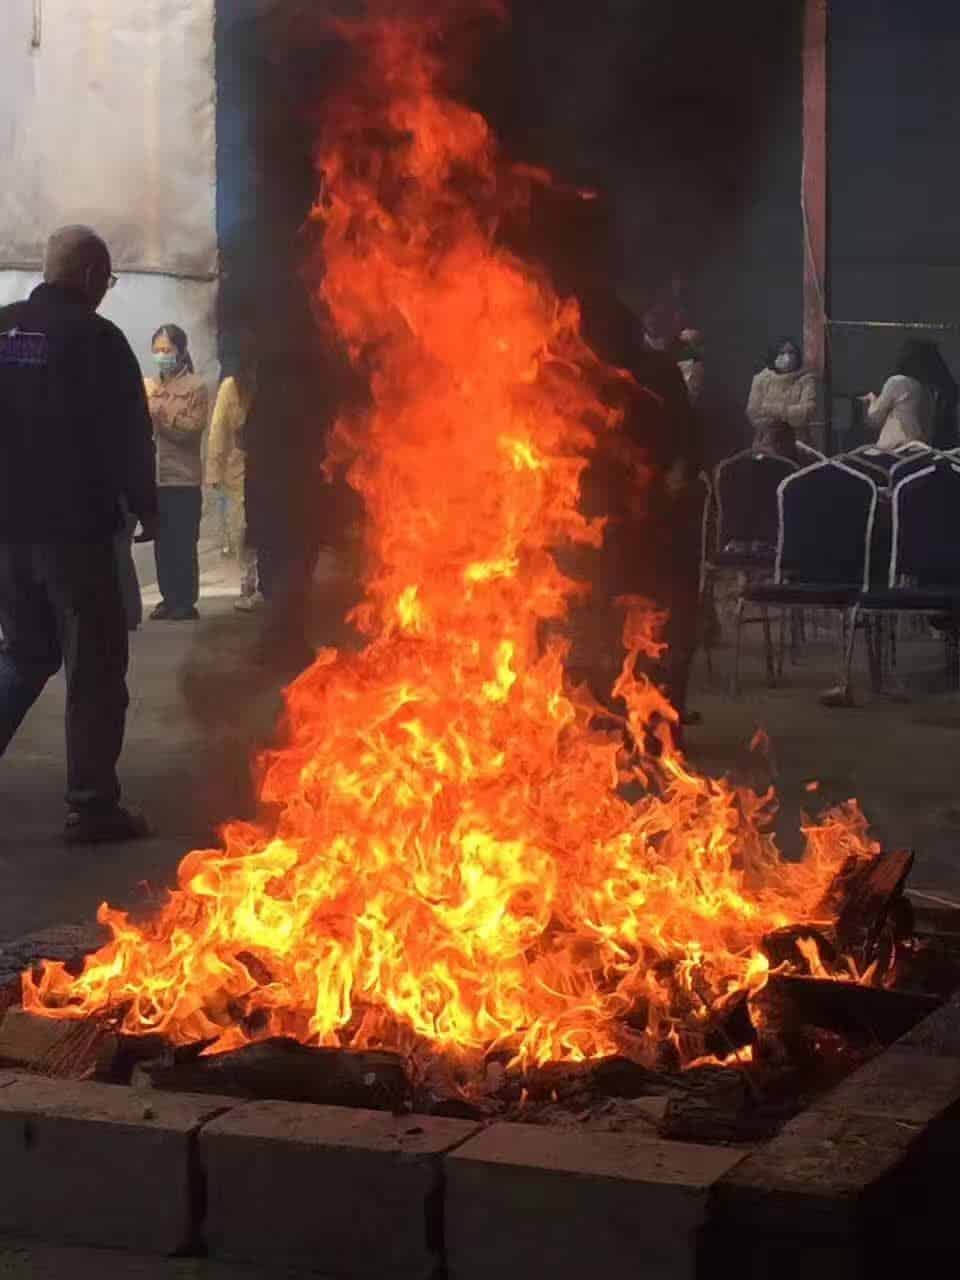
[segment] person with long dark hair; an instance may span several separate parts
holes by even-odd
[[[938,417],[942,419],[948,415],[952,404],[954,439],[956,435],[957,389],[935,344],[912,338],[903,345],[894,373],[886,381],[879,395],[870,392],[865,398],[867,425],[879,431],[878,448],[892,450],[909,443],[932,443],[938,433]]]
[[[155,543],[156,564],[161,601],[150,615],[155,620],[184,621],[196,619],[199,590],[198,542],[202,507],[201,437],[208,421],[208,396],[205,386],[195,372],[185,331],[172,323],[160,327],[152,338],[152,350],[159,376],[144,381],[156,440],[159,518]]]

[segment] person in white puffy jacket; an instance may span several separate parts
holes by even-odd
[[[813,444],[813,427],[818,421],[820,398],[820,382],[816,373],[803,367],[801,351],[797,343],[790,339],[784,339],[773,344],[768,352],[767,366],[754,377],[747,406],[747,417],[754,431],[754,446],[758,448],[770,447],[769,433],[774,429],[781,430],[786,423],[794,432],[797,439],[807,444]]]

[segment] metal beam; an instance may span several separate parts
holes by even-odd
[[[832,406],[829,334],[830,295],[829,236],[829,0],[805,0],[803,64],[803,144],[802,199],[804,242],[804,356],[808,367],[816,369],[824,382],[825,444],[829,453],[832,449]]]

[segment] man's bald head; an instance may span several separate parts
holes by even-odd
[[[99,306],[109,286],[112,265],[109,251],[103,239],[90,228],[83,226],[68,226],[59,229],[52,234],[47,244],[44,260],[44,278],[47,283],[80,291],[95,310]]]

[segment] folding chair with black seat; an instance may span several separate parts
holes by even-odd
[[[714,471],[711,498],[704,520],[704,551],[701,590],[702,600],[710,597],[717,579],[726,572],[772,575],[775,560],[779,525],[777,493],[781,482],[798,471],[797,463],[773,453],[750,449],[738,453],[720,463]],[[712,647],[710,631],[708,626],[704,633],[704,646],[708,670],[712,673]]]
[[[889,640],[892,665],[896,664],[896,634],[892,629],[887,637],[877,633],[874,622],[891,615],[898,618],[906,613],[935,620],[945,639],[948,686],[955,691],[960,687],[960,502],[960,460],[945,455],[936,457],[928,466],[901,479],[893,492],[892,541],[888,587],[863,591],[851,609],[850,628],[864,622],[876,659],[872,664],[875,691],[882,687],[884,647]],[[847,683],[852,659],[852,645],[847,660]]]
[[[853,466],[854,460],[866,462],[874,468],[888,476],[892,470],[902,459],[896,452],[881,449],[877,446],[868,444],[852,450],[843,456],[842,460]]]
[[[878,486],[867,476],[839,461],[827,460],[785,478],[778,489],[779,527],[775,580],[771,583],[749,586],[738,603],[734,679],[734,693],[738,692],[744,607],[757,606],[765,623],[766,663],[770,683],[775,683],[782,671],[784,629],[782,621],[779,663],[773,649],[769,609],[779,609],[783,620],[791,610],[820,608],[840,615],[840,672],[848,670],[845,658],[850,643],[843,624],[855,602],[870,583],[871,550],[878,510]]]
[[[925,469],[932,465],[941,455],[927,446],[920,448],[910,448],[902,452],[898,451],[897,460],[890,472],[890,486],[894,487],[907,477]]]

